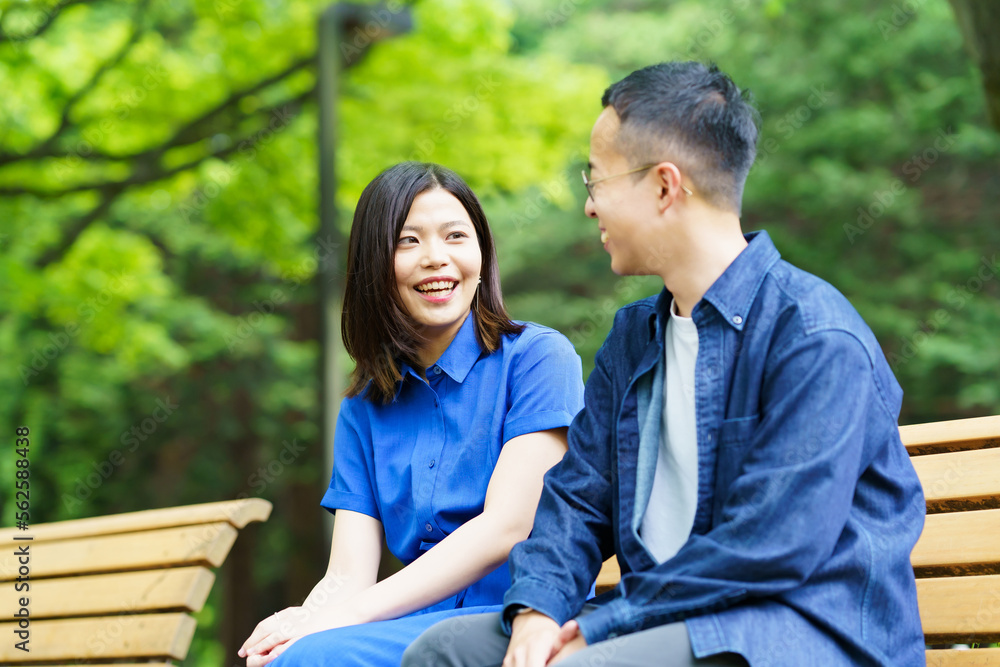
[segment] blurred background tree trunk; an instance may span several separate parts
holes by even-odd
[[[982,72],[984,92],[991,121],[994,128],[1000,131],[1000,4],[994,0],[949,0],[955,12],[956,18],[970,56]]]

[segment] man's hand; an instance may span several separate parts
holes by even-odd
[[[569,620],[560,628],[557,642],[562,646],[548,664],[553,665],[568,657],[587,646],[587,642],[579,630],[578,624],[576,620]]]
[[[502,667],[545,667],[551,657],[563,647],[559,642],[560,628],[556,622],[540,612],[532,610],[518,614],[513,618],[511,637]]]

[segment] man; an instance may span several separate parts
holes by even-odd
[[[569,429],[569,453],[547,475],[532,534],[510,553],[513,581],[500,614],[465,617],[435,626],[408,648],[403,665],[500,665],[508,667],[607,665],[924,665],[923,643],[909,554],[922,529],[925,499],[896,427],[902,394],[871,331],[842,295],[825,282],[782,261],[765,231],[743,236],[739,218],[744,182],[755,157],[757,115],[741,91],[717,68],[689,62],[660,64],[637,71],[607,89],[593,130],[586,214],[596,220],[616,274],[659,274],[666,288],[660,295],[621,308],[586,386],[585,407]],[[617,553],[623,577],[616,590],[584,606],[585,595],[604,559]]]

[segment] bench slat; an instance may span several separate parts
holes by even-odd
[[[1000,574],[1000,509],[961,513],[927,515],[924,529],[911,555],[911,563],[916,571],[918,577],[959,575],[964,574]],[[596,587],[597,595],[612,589],[619,583],[621,575],[620,568],[616,558],[612,557],[604,563],[597,578]]]
[[[926,651],[927,667],[1000,667],[1000,649],[992,648],[988,649],[960,650],[955,649],[935,650]]]
[[[203,567],[183,567],[157,570],[76,577],[32,580],[30,590],[20,594],[4,595],[0,603],[0,618],[10,619],[20,606],[18,602],[22,594],[30,600],[29,607],[32,619],[60,617],[90,616],[147,611],[184,610],[195,612],[201,610],[215,580],[215,574]]]
[[[607,591],[615,588],[621,579],[621,571],[616,556],[613,556],[604,562],[596,580],[595,589],[596,594],[599,595]]]
[[[30,543],[30,571],[32,579],[63,575],[137,570],[200,564],[208,564],[216,568],[223,562],[236,538],[237,530],[228,523],[218,523],[96,537],[36,544]],[[18,565],[12,549],[0,559],[0,581],[8,581],[17,577]]]
[[[85,659],[105,660],[123,658],[184,659],[195,630],[195,620],[185,613],[163,613],[98,617],[83,619],[49,620],[32,621],[30,628],[30,653],[26,653],[15,648],[14,623],[0,623],[0,635],[6,639],[0,643],[0,662],[7,664],[29,664],[46,661]]]
[[[954,575],[961,574],[1000,574],[1000,510],[982,510],[980,511],[928,515],[921,535],[911,554],[911,562],[918,577]]]
[[[929,513],[938,512],[990,509],[1000,507],[1000,477],[997,473],[1000,468],[1000,448],[993,448],[943,454],[932,454],[913,458],[912,462],[923,487]]]
[[[224,521],[237,528],[243,528],[250,522],[267,520],[272,507],[270,502],[259,498],[248,498],[239,500],[208,503],[143,511],[34,525],[27,531],[20,531],[15,528],[0,529],[0,543],[11,543],[14,537],[30,535],[35,543],[46,541],[115,534],[163,528],[220,522]]]
[[[970,643],[977,642],[990,643],[1000,638],[1000,575],[988,575],[924,579],[917,580],[918,601],[923,629],[928,643]]]
[[[1000,447],[1000,416],[987,416],[983,417],[904,426],[900,427],[900,436],[907,450],[911,456],[976,449]]]

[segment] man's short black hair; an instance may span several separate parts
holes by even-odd
[[[690,178],[697,193],[716,207],[740,212],[745,180],[755,159],[759,117],[748,91],[741,91],[729,77],[715,66],[696,62],[666,62],[638,70],[606,89],[601,105],[613,107],[622,123],[617,138],[617,150],[635,166],[668,160],[676,163]]]

